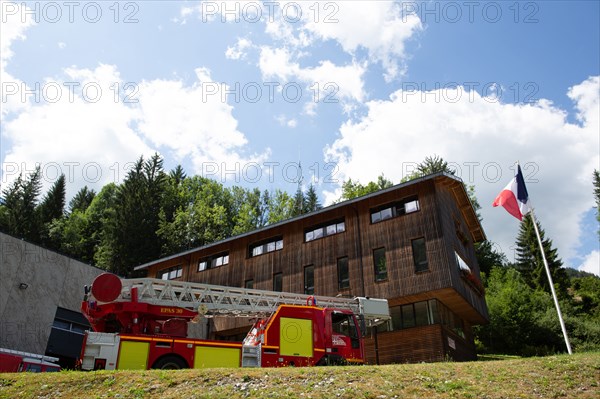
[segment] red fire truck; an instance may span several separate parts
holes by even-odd
[[[111,274],[102,274],[95,279],[91,287],[85,289],[82,311],[90,323],[93,331],[86,332],[80,362],[82,370],[115,369],[168,369],[222,367],[269,367],[364,363],[363,332],[366,326],[375,326],[390,319],[387,300],[364,298],[333,298],[146,278],[138,279],[121,279]],[[205,317],[249,317],[256,320],[242,343],[237,342],[187,338],[188,323]]]
[[[53,357],[20,351],[0,348],[0,372],[51,372],[60,371],[61,367],[56,363],[60,359]]]

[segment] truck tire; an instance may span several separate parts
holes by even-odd
[[[187,368],[187,364],[181,357],[173,355],[169,355],[162,357],[156,361],[152,367],[154,369],[178,369]]]

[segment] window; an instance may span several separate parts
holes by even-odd
[[[83,325],[78,324],[74,322],[58,319],[55,318],[52,327],[57,329],[69,331],[83,335],[87,327]]]
[[[163,280],[170,280],[174,279],[179,278],[182,276],[182,267],[183,266],[179,265],[158,272],[158,278],[162,279]]]
[[[422,302],[418,302],[414,304],[415,322],[416,326],[424,326],[430,324],[429,319],[429,315],[427,303],[428,302],[424,301]]]
[[[414,259],[415,272],[419,272],[428,270],[428,263],[426,251],[425,239],[423,238],[413,239],[412,241],[413,261]]]
[[[375,281],[381,281],[387,279],[387,270],[386,263],[385,248],[380,248],[373,251],[374,266],[375,276]]]
[[[308,295],[313,295],[314,293],[314,266],[310,265],[311,266],[306,266],[304,269],[304,293]]]
[[[198,271],[203,271],[207,269],[208,262],[205,260],[203,261],[199,261],[198,267]]]
[[[419,326],[423,326],[435,324],[442,324],[451,329],[460,335],[459,331],[462,326],[462,320],[452,313],[447,307],[440,303],[435,299],[397,306],[390,307],[390,314],[392,321],[392,326],[393,330],[397,330]]]
[[[311,228],[305,231],[305,242],[307,242],[324,237],[334,235],[345,231],[345,223],[342,219],[342,221],[333,222],[329,222],[323,225]]]
[[[283,240],[280,236],[279,238],[272,239],[268,241],[256,244],[250,246],[249,251],[250,257],[258,256],[267,253],[277,251],[283,249]]]
[[[280,292],[284,291],[283,290],[282,283],[282,273],[277,273],[273,275],[273,291]]]
[[[337,260],[338,285],[338,289],[341,290],[346,289],[350,287],[349,278],[348,257],[342,257]]]
[[[466,273],[471,274],[471,270],[470,268],[458,253],[455,250],[455,256],[459,270]]]
[[[198,272],[226,265],[229,263],[229,256],[228,252],[214,255],[200,260],[198,264]]]
[[[409,305],[404,305],[401,307],[402,319],[402,328],[409,328],[414,327],[416,323],[415,322],[414,309],[413,304],[407,304]]]
[[[420,210],[419,200],[413,197],[399,202],[372,209],[371,212],[371,223],[375,223],[392,218],[403,215],[415,212]]]
[[[253,280],[251,278],[250,280],[246,280],[244,286],[247,289],[252,289],[254,288],[253,284]]]

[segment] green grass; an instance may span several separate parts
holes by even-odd
[[[88,399],[113,398],[221,398],[226,399],[249,398],[324,398],[373,399],[396,398],[471,398],[476,399],[511,398],[600,398],[600,352],[533,358],[519,358],[501,357],[497,360],[486,356],[486,361],[458,363],[453,362],[400,365],[297,368],[273,369],[234,369],[119,371],[40,373],[0,374],[0,398],[84,398]]]

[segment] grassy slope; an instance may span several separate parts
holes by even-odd
[[[600,353],[585,353],[571,356],[565,355],[546,357],[472,362],[401,365],[269,369],[214,369],[210,370],[82,372],[0,374],[0,398],[203,398],[329,398],[375,398],[511,398],[600,398]]]

